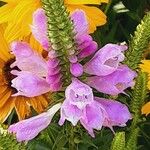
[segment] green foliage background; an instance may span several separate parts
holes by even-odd
[[[140,116],[140,109],[143,104],[150,99],[150,95],[147,91],[146,87],[147,75],[140,72],[137,81],[136,86],[134,91],[130,89],[127,92],[129,96],[121,95],[117,98],[129,106],[131,106],[130,109],[135,117],[132,122],[129,122],[127,127],[123,128],[115,128],[116,133],[115,137],[110,130],[104,128],[96,133],[96,138],[94,139],[89,136],[79,125],[74,128],[68,122],[62,127],[58,126],[56,122],[57,122],[59,116],[57,116],[51,125],[46,129],[35,139],[27,143],[20,144],[15,141],[14,137],[5,135],[4,133],[0,132],[0,150],[20,150],[24,149],[31,150],[150,150],[150,116]],[[107,24],[103,26],[98,28],[96,32],[92,35],[98,43],[100,47],[108,43],[117,43],[125,41],[130,44],[129,41],[133,43],[137,40],[135,31],[137,26],[141,21],[146,13],[150,10],[150,0],[110,0],[110,4],[105,4],[99,7],[107,14]],[[139,52],[135,50],[132,54],[140,53],[139,60],[135,60],[136,62],[136,66],[134,65],[133,69],[137,70],[137,66],[142,56],[143,49],[147,46],[148,38],[150,37],[144,37],[145,42],[143,47],[141,48]],[[137,29],[137,36],[141,36],[139,34],[142,30],[144,25],[142,27]],[[132,67],[132,62],[129,58],[126,62]],[[119,9],[118,5],[120,2],[122,5],[122,9]],[[150,30],[144,33],[146,36],[150,31]],[[143,35],[140,37],[143,38]],[[134,37],[130,36],[133,35]]]

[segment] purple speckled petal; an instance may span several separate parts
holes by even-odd
[[[58,103],[48,110],[48,112],[43,113],[37,116],[24,120],[21,121],[15,124],[11,125],[8,129],[9,132],[17,135],[16,136],[18,142],[27,141],[31,140],[36,137],[39,133],[40,132],[46,128],[50,123],[52,119],[56,112],[60,109],[61,105],[61,103]]]
[[[17,77],[12,80],[12,85],[10,85],[18,91],[19,92],[13,95],[14,96],[18,96],[20,95],[28,97],[32,97],[41,95],[46,93],[50,91],[50,86],[46,81],[45,79],[36,75],[31,73],[32,72],[23,71],[19,71],[21,72],[14,70],[11,72],[13,75],[17,75]]]
[[[45,77],[47,74],[47,64],[46,62],[39,54],[32,50],[28,44],[24,42],[12,42],[11,47],[11,51],[13,55],[14,53],[16,60],[10,67],[13,68],[16,66],[21,70],[24,71],[28,71],[37,75]]]
[[[109,127],[112,131],[112,127],[114,126],[118,126],[122,127],[126,126],[127,121],[131,119],[132,119],[131,112],[130,114],[129,110],[126,105],[114,100],[112,100],[101,98],[95,97],[95,100],[100,103],[105,110],[107,114],[107,115],[103,124],[103,126]]]
[[[70,68],[70,70],[71,74],[75,76],[76,77],[78,77],[82,75],[83,73],[83,66],[79,63],[71,63]]]
[[[97,52],[91,60],[85,64],[84,69],[85,72],[92,75],[103,76],[109,75],[110,74],[114,72],[118,67],[120,62],[122,62],[124,60],[124,56],[122,52],[127,49],[127,46],[123,45],[109,44],[107,44]]]
[[[98,76],[88,77],[87,80],[87,84],[99,91],[103,93],[104,93],[112,95],[118,95],[120,93],[124,93],[124,90],[129,87],[133,87],[134,85],[134,81],[133,81],[136,76],[136,72],[132,71],[131,69],[124,65],[123,65],[119,67],[116,71],[109,75],[105,76]]]
[[[43,47],[44,48],[47,50],[51,47],[50,46],[47,35],[47,21],[46,16],[43,9],[40,8],[36,10],[33,14],[33,22],[31,28],[33,34],[36,39]]]

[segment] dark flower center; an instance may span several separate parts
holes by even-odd
[[[16,70],[20,71],[21,70],[17,67],[11,68],[10,65],[15,62],[15,58],[12,58],[10,59],[5,63],[2,72],[3,70],[3,74],[5,79],[6,84],[11,88],[13,93],[16,93],[17,91],[15,88],[11,87],[11,83],[12,85],[11,81],[15,78],[18,77],[12,74],[11,73],[12,70]]]

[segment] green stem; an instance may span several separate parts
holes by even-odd
[[[112,0],[109,0],[109,2],[106,7],[104,12],[106,15],[112,3]]]

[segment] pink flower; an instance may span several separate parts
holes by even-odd
[[[66,98],[61,108],[61,117],[59,123],[62,126],[66,119],[67,120],[71,122],[74,126],[76,125],[79,120],[83,126],[87,129],[90,135],[94,137],[93,129],[101,129],[102,125],[102,124],[104,121],[104,111],[100,104],[93,100],[93,93],[91,88],[85,84],[79,81],[78,79],[74,78],[72,82],[67,88],[65,94]]]
[[[82,75],[83,73],[83,66],[79,63],[72,63],[70,67],[70,71],[72,74],[73,75],[76,77],[78,77]]]
[[[105,76],[110,74],[117,70],[118,67],[120,62],[122,62],[124,60],[124,56],[123,51],[125,51],[127,48],[128,47],[124,45],[108,44],[107,44],[97,52],[91,60],[85,64],[84,69],[85,72],[92,75],[103,76]]]
[[[11,125],[8,129],[9,132],[15,134],[16,134],[16,139],[17,137],[18,142],[27,141],[31,140],[36,137],[39,133],[40,132],[46,128],[50,123],[52,119],[56,112],[60,109],[61,105],[61,103],[59,103],[55,105],[46,112],[43,113],[37,116],[29,118],[30,119],[23,120],[15,124]]]
[[[50,48],[50,44],[48,40],[47,33],[47,19],[43,9],[40,8],[36,10],[33,14],[33,22],[31,26],[31,29],[34,36],[38,42],[42,45],[45,50],[48,50]]]
[[[78,53],[76,56],[74,55],[69,56],[72,57],[76,57],[77,58],[75,62],[71,62],[70,69],[71,72],[73,76],[77,77],[82,75],[83,73],[83,68],[78,59],[82,59],[93,54],[97,49],[97,43],[93,41],[92,37],[89,35],[88,34],[88,28],[89,28],[87,19],[85,14],[84,11],[80,10],[77,9],[71,16],[71,18],[74,24],[74,31],[76,35],[75,38],[78,48]],[[35,11],[33,15],[33,23],[31,27],[33,34],[39,43],[41,43],[43,47],[44,47],[47,51],[50,46],[47,35],[47,26],[46,22],[47,22],[46,16],[43,9],[39,9]],[[51,88],[54,90],[52,91],[57,91],[61,89],[61,84],[57,82],[57,84],[51,85]],[[49,81],[49,77],[52,75],[48,75],[47,80],[48,81]],[[50,73],[50,71],[56,68],[51,69],[49,66]],[[49,60],[48,64],[51,63],[49,62],[54,60]]]
[[[101,104],[105,110],[107,115],[106,116],[105,120],[103,124],[103,126],[108,127],[114,132],[112,127],[114,126],[118,126],[122,127],[126,126],[127,121],[131,119],[132,119],[132,117],[126,105],[123,104],[115,100],[113,100],[95,97],[95,100]]]
[[[13,42],[11,45],[11,53],[15,55],[15,57],[16,61],[10,66],[12,69],[15,67],[18,67],[20,71],[14,70],[11,72],[13,75],[18,76],[12,80],[12,85],[10,85],[18,91],[19,92],[13,95],[14,96],[18,96],[20,95],[28,97],[32,97],[41,95],[46,93],[50,91],[51,89],[50,85],[49,84],[46,80],[45,78],[47,77],[48,71],[48,66],[46,61],[36,52],[31,49],[27,43],[23,42]]]
[[[50,91],[50,86],[46,81],[45,79],[34,74],[30,72],[24,71],[19,71],[21,72],[14,70],[11,72],[13,75],[17,75],[17,77],[12,80],[12,85],[10,85],[18,91],[18,92],[12,95],[13,96],[19,96],[19,95],[28,97],[32,97],[41,95],[46,93]]]
[[[61,116],[59,122],[60,125],[63,125],[65,121],[66,120],[70,121],[75,127],[80,120],[80,122],[92,137],[94,137],[94,129],[100,130],[102,126],[106,126],[112,129],[112,126],[125,126],[125,124],[130,118],[131,120],[131,116],[126,106],[118,102],[110,100],[98,98],[94,98],[93,95],[92,89],[87,85],[79,81],[78,79],[74,78],[71,83],[67,88],[65,94],[66,99],[65,100],[61,107]]]
[[[80,59],[84,58],[91,55],[96,51],[98,46],[96,42],[94,42],[92,38],[88,33],[89,25],[85,14],[83,10],[78,9],[76,10],[72,13],[71,18],[74,24],[74,28],[75,27],[74,31],[76,34],[75,39],[78,45],[79,52],[78,57]]]
[[[61,82],[62,77],[61,72],[60,73],[61,69],[59,65],[59,59],[58,61],[57,56],[55,52],[51,50],[49,53],[49,60],[47,62],[48,69],[48,73],[46,79],[47,82],[49,83],[51,91],[57,91],[61,90],[62,86],[62,80]]]
[[[27,71],[28,71],[34,74],[41,76],[43,76],[43,77],[47,75],[47,66],[46,62],[37,52],[33,51],[27,43],[23,42],[12,42],[11,47],[11,53],[15,55],[15,57],[16,61],[9,67],[14,68],[16,65],[20,70]]]
[[[78,37],[84,35],[84,34],[88,34],[89,26],[86,16],[85,12],[80,9],[77,9],[72,13],[71,18],[74,24],[74,28],[75,26],[74,31],[75,32],[78,34],[76,36]]]
[[[74,24],[74,29],[75,35],[76,33],[75,39],[78,45],[79,53],[79,58],[83,58],[88,56],[92,54],[97,50],[97,46],[96,42],[93,41],[91,36],[89,35],[88,34],[88,29],[89,27],[87,19],[85,14],[84,11],[78,9],[72,13],[71,18]],[[50,44],[48,40],[47,33],[47,21],[46,16],[43,9],[38,9],[34,12],[33,17],[33,23],[31,27],[32,32],[36,40],[40,42],[43,47],[47,50],[49,47],[50,49]]]
[[[130,87],[133,87],[134,85],[134,81],[133,81],[136,76],[136,72],[132,71],[131,69],[124,65],[118,67],[118,69],[114,72],[106,76],[98,76],[88,77],[87,80],[87,84],[94,88],[100,92],[112,95],[118,95],[120,93],[124,93],[124,90]]]

